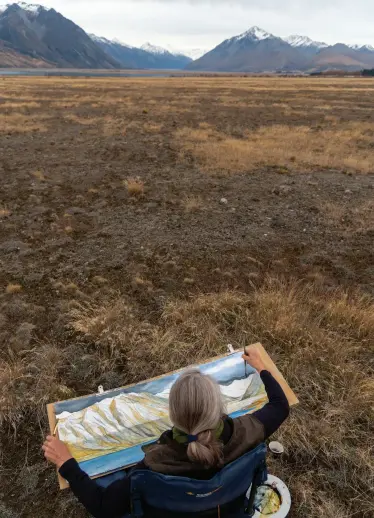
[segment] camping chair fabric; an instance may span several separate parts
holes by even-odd
[[[252,484],[252,495],[258,486],[267,479],[266,460],[266,444],[260,444],[259,446],[225,467],[210,480],[198,480],[185,477],[163,475],[149,470],[136,470],[130,475],[131,485],[132,514],[133,518],[142,518],[146,509],[148,515],[150,510],[162,511],[166,514],[175,513],[179,516],[188,515],[195,515],[208,516],[210,511],[229,507],[230,503],[242,497],[241,513],[234,516],[248,516],[253,514],[253,498],[251,505],[252,509],[246,509],[251,498],[247,499],[246,495]],[[228,515],[226,512],[220,516]]]

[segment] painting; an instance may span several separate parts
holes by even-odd
[[[157,440],[162,433],[171,427],[168,412],[168,400],[171,387],[184,370],[180,370],[145,382],[100,394],[54,404],[49,406],[50,425],[55,427],[59,438],[67,444],[72,454],[78,461],[82,469],[92,477],[96,477],[131,466],[143,458],[142,447]],[[261,378],[253,368],[244,364],[241,351],[211,360],[203,364],[192,366],[213,377],[218,382],[229,416],[235,417],[256,411],[266,405],[267,397]],[[271,368],[276,370],[280,381],[285,382],[263,348],[259,345],[271,364]]]

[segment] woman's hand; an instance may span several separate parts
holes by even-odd
[[[259,373],[264,370],[266,369],[265,365],[263,361],[259,352],[255,346],[246,347],[246,354],[243,354],[243,359]]]
[[[61,441],[55,437],[48,436],[42,447],[44,451],[44,455],[46,459],[56,465],[58,469],[67,461],[73,458],[67,446]]]

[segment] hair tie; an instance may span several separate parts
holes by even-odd
[[[187,443],[189,444],[195,442],[199,441],[198,440],[198,435],[187,435]]]

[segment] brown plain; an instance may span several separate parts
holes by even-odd
[[[0,173],[1,177],[0,242],[0,386],[1,459],[0,464],[0,516],[30,518],[86,517],[86,513],[69,494],[59,495],[54,471],[45,464],[39,449],[48,427],[44,404],[95,392],[100,384],[106,389],[127,385],[225,353],[228,342],[239,348],[257,341],[262,342],[301,402],[276,436],[287,450],[280,459],[269,459],[270,471],[287,482],[293,496],[293,518],[368,518],[372,517],[374,392],[373,378],[374,336],[374,217],[373,206],[374,182],[374,82],[364,79],[182,77],[165,79],[129,79],[8,78],[0,80]]]

